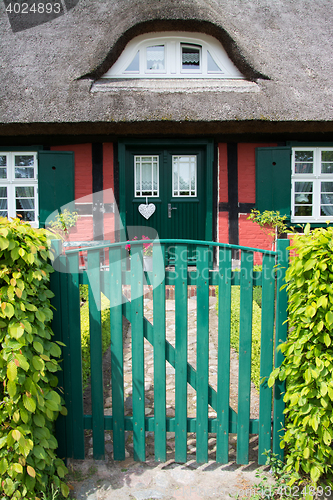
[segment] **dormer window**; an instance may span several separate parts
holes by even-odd
[[[102,78],[114,79],[121,78],[205,78],[243,79],[243,76],[230,59],[219,41],[211,36],[198,33],[163,32],[146,34],[135,37],[129,42],[118,59]]]

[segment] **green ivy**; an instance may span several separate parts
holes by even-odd
[[[0,453],[1,499],[39,499],[42,493],[52,486],[67,497],[69,490],[63,479],[67,471],[63,461],[56,457],[57,442],[54,436],[54,422],[59,412],[65,413],[61,396],[56,389],[58,381],[55,373],[60,369],[58,360],[61,356],[60,344],[52,341],[52,333],[50,326],[52,315],[50,300],[53,295],[49,288],[49,277],[53,270],[48,261],[49,257],[47,231],[30,228],[29,224],[16,219],[9,221],[5,218],[0,218],[0,335],[1,339],[0,362]]]
[[[309,477],[314,485],[318,484],[319,479],[327,478],[332,475],[333,453],[333,345],[332,341],[333,323],[333,228],[318,228],[311,231],[309,224],[305,227],[304,235],[295,235],[291,249],[295,253],[286,274],[286,285],[289,296],[289,332],[287,341],[280,347],[286,358],[281,367],[274,370],[269,379],[268,385],[272,386],[277,378],[286,381],[286,392],[284,397],[286,418],[285,433],[280,446],[286,450],[286,469],[292,473],[292,482],[298,480],[301,475]]]

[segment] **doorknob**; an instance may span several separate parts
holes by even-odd
[[[177,210],[177,207],[172,207],[170,202],[169,204],[168,202],[168,218],[171,218],[172,210]]]

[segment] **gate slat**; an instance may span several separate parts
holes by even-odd
[[[278,346],[287,340],[288,326],[287,321],[288,315],[287,311],[288,307],[288,299],[286,287],[281,290],[281,286],[285,284],[285,274],[289,264],[289,252],[287,249],[290,243],[288,239],[282,239],[277,241],[277,253],[278,257],[277,276],[277,282],[276,319],[275,344],[275,367],[280,366],[284,360],[284,356],[281,350],[277,350]],[[283,460],[284,452],[280,447],[280,442],[283,431],[285,419],[284,411],[285,405],[283,398],[286,388],[286,381],[280,381],[278,379],[274,385],[274,397],[273,440],[273,453],[277,455],[280,460]]]
[[[63,357],[64,381],[65,400],[67,412],[66,423],[66,432],[67,444],[66,442],[67,457],[73,457],[73,426],[72,403],[72,378],[71,369],[70,346],[69,320],[68,297],[68,283],[70,276],[67,272],[67,259],[65,255],[59,256],[59,267],[61,295],[61,325],[63,337],[63,342],[65,345],[63,348]]]
[[[274,324],[274,312],[275,282],[274,273],[275,257],[271,255],[264,255],[262,265],[262,302],[260,364],[260,380],[266,379],[260,386],[259,423],[259,435],[258,464],[263,465],[266,463],[267,457],[263,455],[264,451],[271,449],[271,423],[272,401],[272,389],[267,386],[268,378],[273,368],[273,346]]]
[[[252,309],[253,287],[252,272],[253,274],[253,253],[242,249],[241,256],[240,315],[239,338],[239,370],[238,393],[238,411],[237,434],[237,451],[236,458],[237,464],[247,464],[249,457],[249,435],[251,376],[251,357],[252,335]]]
[[[51,240],[51,248],[54,253],[55,260],[57,258],[56,271],[50,275],[50,287],[54,294],[54,296],[51,300],[52,307],[54,307],[53,317],[51,327],[54,334],[53,342],[58,341],[63,342],[63,334],[61,322],[63,312],[61,308],[61,275],[59,271],[59,257],[62,252],[61,240]],[[60,458],[63,458],[67,456],[67,443],[68,441],[67,437],[65,416],[60,414],[55,423],[56,437],[58,444],[57,453]],[[63,360],[60,362],[61,370],[57,373],[59,392],[60,396],[65,397],[65,385]],[[61,389],[63,389],[63,393],[61,393]]]
[[[102,353],[101,312],[101,294],[100,271],[100,250],[88,250],[88,266],[87,273],[89,280],[88,288],[89,290],[89,316],[90,338],[90,355],[91,377],[92,424],[93,429],[93,455],[94,459],[101,460],[105,458],[104,435],[104,412],[103,389],[103,372],[101,368],[103,364]]]
[[[175,428],[175,462],[186,462],[187,456],[187,245],[177,245],[175,248],[175,269],[176,273],[175,288]]]
[[[219,252],[219,278],[218,311],[218,371],[217,392],[218,396],[217,401],[217,417],[218,421],[217,436],[217,440],[216,461],[220,463],[228,463],[229,437],[229,424],[230,372],[230,335],[231,301],[231,278],[232,256],[232,249],[221,248]]]
[[[163,273],[162,281],[157,267],[164,263],[165,257],[165,247],[161,247],[162,255],[162,260],[156,250],[156,245],[153,250],[153,283],[154,287],[153,292],[154,352],[154,415],[155,419],[154,423],[155,439],[155,461],[166,461],[166,360],[165,337],[166,318],[165,307],[165,274]]]
[[[197,286],[197,382],[197,410],[196,414],[197,418],[196,433],[196,447],[197,451],[196,456],[198,463],[204,463],[208,462],[208,395],[209,373],[209,247],[203,247],[201,246],[197,248],[197,269],[198,273]]]
[[[80,302],[79,279],[79,258],[78,253],[68,255],[68,312],[68,329],[70,337],[70,353],[72,385],[71,383],[72,397],[73,447],[73,458],[78,459],[84,459],[84,436],[83,413],[83,399],[82,376],[81,336],[80,319]]]
[[[142,246],[131,245],[131,292],[132,346],[132,357],[133,411],[133,432],[134,460],[145,461],[145,405],[144,382],[144,343],[143,320],[143,265]]]
[[[113,438],[114,456],[114,460],[125,460],[125,442],[124,401],[124,389],[123,366],[123,330],[122,307],[122,286],[121,251],[120,247],[110,248],[109,255],[110,291],[110,321],[111,343],[111,369],[112,391]]]

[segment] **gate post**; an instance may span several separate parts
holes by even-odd
[[[286,341],[288,330],[287,320],[288,316],[287,310],[288,304],[287,288],[281,289],[285,282],[285,277],[286,271],[289,265],[289,253],[288,248],[290,244],[288,239],[277,240],[277,281],[276,304],[276,319],[275,342],[275,367],[280,367],[285,357],[279,349],[278,351],[278,346]],[[285,421],[284,414],[285,404],[283,400],[286,388],[285,381],[276,380],[274,387],[274,401],[273,424],[273,454],[277,455],[280,460],[283,460],[284,453],[280,446],[280,440],[284,432],[284,425]]]
[[[51,324],[51,327],[54,334],[53,341],[64,342],[62,326],[61,289],[61,276],[60,271],[56,268],[59,266],[55,266],[54,272],[50,276],[50,290],[54,293],[54,297],[51,299],[51,303],[54,308],[53,316]],[[60,458],[64,459],[67,458],[67,439],[66,418],[60,414],[55,423],[56,438],[58,443],[57,454]],[[62,240],[51,240],[51,251],[54,257],[54,262],[59,258],[62,252]],[[61,371],[57,372],[58,382],[58,386],[60,389],[60,395],[64,398],[64,390],[65,384],[63,366],[63,361],[60,361]],[[61,347],[61,348],[63,352],[63,347]]]

